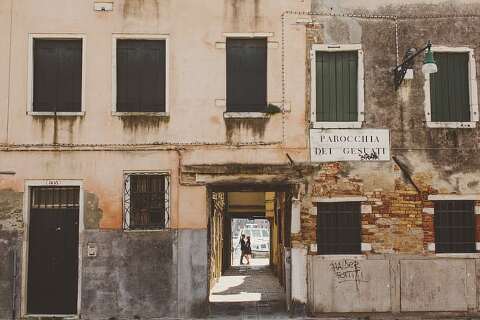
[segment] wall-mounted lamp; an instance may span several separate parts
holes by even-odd
[[[422,68],[422,72],[425,74],[437,73],[438,69],[433,56],[433,52],[431,48],[431,41],[428,41],[425,47],[418,51],[414,48],[407,50],[405,55],[404,60],[400,65],[396,66],[394,70],[395,80],[395,88],[398,89],[405,78],[408,69],[412,69],[415,57],[419,55],[421,52],[426,51]]]

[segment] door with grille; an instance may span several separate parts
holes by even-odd
[[[78,274],[79,211],[79,187],[32,187],[30,191],[30,219],[28,249],[27,303],[27,314],[77,314]]]

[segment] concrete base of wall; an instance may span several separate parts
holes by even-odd
[[[21,264],[21,239],[19,233],[15,231],[0,231],[0,319],[11,319],[14,317],[18,317],[20,313],[20,290],[21,284],[20,280]]]
[[[477,300],[477,294],[480,283],[477,279],[477,258],[404,256],[397,255],[385,256],[379,256],[357,257],[359,258],[308,256],[308,277],[309,281],[308,304],[309,312],[313,314],[330,313],[401,313],[409,314],[413,312],[461,312],[467,314],[473,314],[479,312],[479,306]]]
[[[208,311],[207,230],[172,230],[149,232],[135,232],[86,230],[83,234],[81,285],[81,317],[87,319],[124,319],[173,318],[194,318],[207,316]],[[12,249],[15,248],[17,255],[17,267],[19,274],[17,285],[16,317],[20,315],[21,238],[17,232],[0,232],[0,319],[12,319],[13,261]],[[96,256],[88,256],[87,246],[97,248]]]

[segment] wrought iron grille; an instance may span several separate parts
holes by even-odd
[[[476,251],[475,242],[475,224],[474,201],[435,201],[434,206],[435,243],[435,251],[439,253],[467,253]]]
[[[124,229],[161,229],[169,227],[169,214],[170,208],[169,204],[170,198],[169,192],[170,188],[170,180],[168,175],[164,173],[127,173],[124,179]]]
[[[56,209],[75,208],[79,208],[79,187],[46,187],[40,186],[42,187],[31,187],[31,201],[30,205],[32,209]]]
[[[360,202],[332,202],[330,203],[317,203],[317,252],[320,254],[361,254],[361,217]]]

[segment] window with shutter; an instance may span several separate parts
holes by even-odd
[[[121,112],[166,112],[166,40],[117,39],[116,60],[116,79],[117,83],[116,92],[116,111]]]
[[[436,253],[467,253],[476,251],[475,236],[475,224],[474,201],[434,201],[435,248]]]
[[[446,52],[435,52],[435,58],[438,68],[438,72],[430,75],[431,122],[467,122],[471,121],[469,96],[469,86],[468,65],[469,55],[465,52],[460,53]]]
[[[329,52],[317,51],[315,56],[316,64],[316,122],[345,122],[358,121],[358,85],[357,81],[358,77],[358,51]]]
[[[82,39],[33,39],[33,102],[32,111],[37,112],[80,112],[82,108]]]
[[[265,112],[267,105],[267,38],[243,39],[239,39],[227,38],[226,44],[227,54],[227,77],[226,81],[227,91],[227,112]]]
[[[320,254],[361,254],[361,207],[360,202],[321,202],[317,204],[317,252]]]

